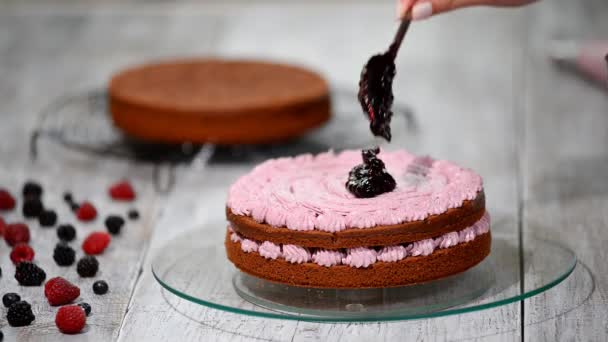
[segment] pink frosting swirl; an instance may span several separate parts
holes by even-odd
[[[348,249],[346,257],[342,259],[342,263],[354,267],[359,268],[363,267],[364,268],[368,267],[377,261],[377,252],[373,249],[362,247],[352,248]]]
[[[460,243],[464,243],[469,242],[474,240],[476,236],[475,230],[473,227],[469,227],[459,232],[459,241]]]
[[[312,258],[313,262],[321,266],[329,267],[341,264],[342,260],[345,256],[344,254],[336,250],[332,250],[320,249],[313,253]]]
[[[289,244],[287,245],[283,245],[283,256],[285,260],[291,263],[303,263],[307,262],[311,259],[311,255],[310,251],[306,248],[294,245]]]
[[[435,240],[435,244],[436,248],[444,249],[447,248],[452,247],[458,244],[460,240],[459,237],[459,233],[457,232],[451,232],[446,234],[445,234]]]
[[[255,242],[255,241],[247,239],[243,239],[241,243],[241,248],[244,252],[248,253],[253,252],[257,252],[259,247],[258,243]]]
[[[264,241],[259,247],[258,251],[260,255],[268,259],[272,259],[274,260],[280,257],[281,255],[281,247],[269,241]]]
[[[426,239],[424,240],[415,242],[411,244],[411,248],[410,255],[415,256],[427,256],[431,254],[432,254],[435,249],[435,243],[433,239]]]
[[[368,228],[380,225],[390,225],[423,219],[431,215],[443,213],[449,209],[461,206],[464,201],[474,199],[482,188],[481,177],[472,171],[443,160],[433,160],[427,157],[416,157],[408,152],[402,150],[393,152],[381,152],[379,156],[385,163],[388,171],[397,180],[397,189],[373,198],[355,198],[344,185],[351,168],[361,162],[360,151],[346,151],[336,154],[332,151],[315,156],[304,155],[293,158],[272,159],[261,164],[235,182],[230,189],[227,204],[234,214],[250,216],[258,222],[263,222],[276,227],[286,227],[293,230],[319,230],[335,232],[349,228]]]
[[[407,251],[405,247],[401,245],[397,245],[395,246],[391,246],[383,247],[378,254],[377,259],[384,262],[395,262],[404,259],[407,255]]]

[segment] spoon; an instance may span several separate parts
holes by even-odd
[[[361,105],[363,110],[367,115],[370,121],[370,129],[375,136],[380,136],[390,142],[391,138],[390,122],[393,114],[391,109],[393,101],[392,85],[396,70],[394,62],[401,44],[410,24],[410,20],[405,19],[401,23],[391,45],[385,53],[372,56],[362,70],[359,85],[358,99]]]

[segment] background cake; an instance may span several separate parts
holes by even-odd
[[[113,76],[109,85],[109,102],[114,124],[130,136],[141,140],[166,143],[180,143],[255,144],[282,141],[299,136],[327,121],[330,116],[330,98],[328,85],[320,75],[304,68],[282,64],[248,60],[191,59],[150,64],[129,68]]]
[[[266,161],[236,181],[230,189],[226,211],[229,224],[225,242],[228,258],[241,270],[254,276],[295,286],[341,288],[362,288],[399,286],[429,281],[462,272],[477,264],[489,254],[491,245],[490,220],[485,208],[485,201],[481,177],[472,171],[447,161],[415,156],[405,151],[388,152],[379,154],[397,183],[395,190],[370,198],[356,198],[345,187],[350,168],[361,162],[361,151],[346,151],[338,154],[330,152],[314,156],[308,155]]]

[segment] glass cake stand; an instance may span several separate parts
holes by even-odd
[[[202,305],[235,313],[262,317],[309,321],[354,322],[403,320],[435,317],[463,313],[491,308],[528,298],[548,290],[561,282],[571,274],[577,263],[575,254],[570,250],[556,243],[535,238],[525,239],[524,248],[519,248],[517,235],[504,235],[493,233],[492,254],[478,265],[463,273],[443,279],[422,284],[395,288],[348,290],[340,289],[315,289],[287,286],[256,278],[239,271],[227,260],[223,244],[223,236],[201,230],[183,234],[166,244],[153,260],[152,269],[155,279],[168,291],[183,299]]]

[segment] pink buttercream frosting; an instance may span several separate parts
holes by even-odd
[[[268,259],[276,259],[280,257],[282,255],[280,246],[269,241],[265,241],[259,246],[258,250],[259,254],[264,257]]]
[[[319,265],[327,267],[338,265],[342,263],[342,259],[345,257],[345,254],[337,250],[332,250],[320,249],[315,251],[312,257],[313,262]]]
[[[357,248],[351,248],[347,249],[347,255],[342,260],[343,264],[358,268],[365,268],[376,262],[377,258],[377,253],[374,249],[363,247],[359,247]]]
[[[290,245],[283,245],[283,256],[285,260],[291,263],[302,263],[309,262],[311,258],[311,254],[308,249],[300,246],[294,245],[288,244]]]
[[[260,243],[238,236],[241,241],[241,249],[245,252],[253,252],[258,251],[260,255],[268,259],[274,259],[283,258],[290,263],[305,263],[311,261],[319,265],[327,267],[339,265],[347,265],[358,268],[365,268],[377,262],[397,262],[409,256],[428,256],[438,249],[450,248],[459,244],[472,241],[478,236],[488,233],[490,229],[490,218],[487,211],[482,218],[473,225],[458,232],[447,233],[435,239],[427,239],[402,245],[387,246],[377,249],[370,247],[361,247],[346,249],[346,254],[340,250],[312,249],[294,245],[285,245],[281,246],[268,241]],[[233,242],[233,234],[239,235],[233,232],[230,237]]]
[[[450,208],[460,207],[464,201],[474,199],[482,188],[482,181],[479,175],[470,170],[442,160],[434,160],[428,157],[417,157],[404,150],[392,152],[382,152],[378,155],[385,163],[388,171],[396,180],[397,186],[394,191],[371,198],[356,198],[344,187],[350,169],[361,162],[360,151],[346,151],[337,154],[331,151],[314,156],[305,154],[294,158],[272,159],[261,164],[235,182],[230,189],[227,204],[234,214],[251,216],[256,221],[278,227],[306,231],[315,229],[330,232],[335,232],[350,228],[369,228],[381,225],[391,225],[424,219],[429,216],[446,212]]]

